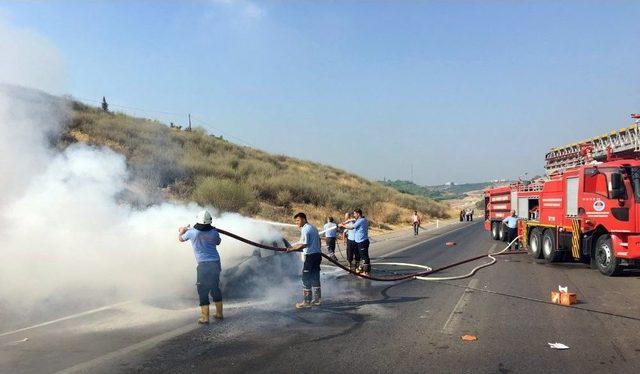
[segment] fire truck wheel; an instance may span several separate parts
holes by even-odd
[[[559,258],[559,252],[556,247],[556,243],[554,231],[550,229],[546,229],[542,237],[542,251],[544,259],[548,263],[556,262]]]
[[[502,241],[506,241],[507,234],[506,231],[506,227],[503,223],[499,222],[498,224],[499,228],[499,240]]]
[[[497,222],[492,222],[491,229],[491,238],[494,240],[498,240],[499,238],[499,223]]]
[[[542,237],[541,232],[539,228],[534,228],[529,235],[529,245],[528,243],[529,252],[534,259],[542,258]]]
[[[618,275],[622,270],[619,259],[614,256],[611,237],[607,234],[601,236],[596,240],[595,256],[595,260],[599,271],[603,274],[609,276]]]

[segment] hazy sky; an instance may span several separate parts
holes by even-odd
[[[63,91],[82,99],[99,100],[104,94],[111,103],[151,111],[133,114],[182,123],[191,111],[195,123],[237,142],[242,142],[269,151],[327,163],[375,179],[410,179],[411,163],[415,182],[423,184],[488,180],[542,172],[544,153],[551,147],[575,141],[630,124],[629,114],[640,110],[640,1],[283,1],[212,0],[208,1],[60,1],[0,1],[0,15],[8,24],[40,35],[58,48],[68,73]]]

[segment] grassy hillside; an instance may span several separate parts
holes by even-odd
[[[438,201],[464,198],[467,192],[481,190],[492,184],[490,182],[472,183],[468,183],[456,185],[421,186],[410,181],[402,180],[386,180],[379,183],[395,189],[400,192],[429,198]]]
[[[192,200],[204,205],[209,204],[221,209],[270,219],[289,221],[293,212],[300,210],[308,212],[317,224],[326,215],[337,216],[346,210],[362,207],[378,228],[405,222],[413,210],[418,210],[428,217],[444,218],[448,216],[448,206],[422,197],[405,194],[333,167],[280,155],[273,155],[247,147],[239,146],[197,128],[190,132],[169,127],[159,122],[137,118],[118,113],[106,113],[99,109],[74,102],[71,118],[61,145],[79,141],[97,145],[106,145],[126,156],[130,168],[142,183],[147,192],[160,191],[165,199]]]

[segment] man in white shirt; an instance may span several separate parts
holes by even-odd
[[[506,228],[506,240],[509,244],[510,243],[516,238],[517,234],[517,226],[518,218],[516,214],[515,210],[512,210],[510,216],[502,220],[503,224],[505,224]],[[515,247],[517,250],[517,243]]]
[[[326,223],[323,228],[325,236],[329,255],[332,259],[336,261],[338,260],[335,254],[336,243],[336,239],[338,228],[337,224],[334,221],[334,217],[328,217]]]

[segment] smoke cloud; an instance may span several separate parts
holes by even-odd
[[[0,315],[35,307],[89,304],[101,304],[129,298],[148,298],[174,293],[176,289],[185,289],[195,298],[195,261],[189,243],[177,243],[177,227],[192,223],[201,206],[166,202],[143,209],[133,207],[118,199],[119,195],[134,178],[127,169],[124,157],[105,147],[99,148],[76,143],[61,151],[55,146],[67,119],[68,102],[37,91],[0,83],[0,172],[3,178],[0,184]],[[57,64],[49,64],[43,74],[39,62],[57,61],[59,54],[42,38],[32,33],[11,28],[0,20],[0,49],[12,37],[12,44],[23,47],[10,60],[0,57],[0,77],[11,83],[42,88],[58,87],[55,79],[44,79],[64,73],[53,69]],[[253,221],[235,214],[223,214],[214,219],[214,225],[257,241],[271,242],[280,238],[280,233],[271,226]],[[253,254],[254,248],[224,237],[220,250],[223,268],[232,268]],[[8,81],[4,69],[20,73]]]

